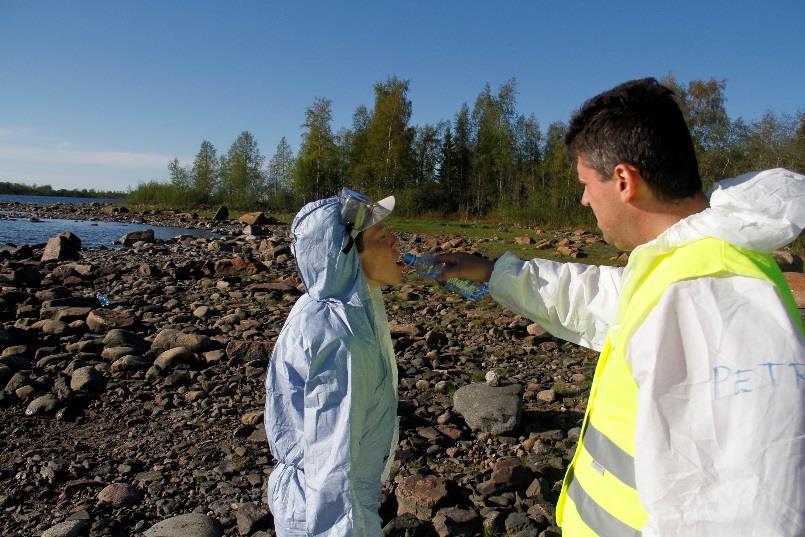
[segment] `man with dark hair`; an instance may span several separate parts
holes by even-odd
[[[805,535],[805,338],[800,314],[771,252],[797,238],[805,225],[805,177],[779,168],[720,182],[708,198],[702,191],[691,137],[671,92],[651,78],[624,83],[589,100],[573,118],[565,140],[584,189],[581,202],[592,209],[605,240],[631,253],[626,268],[520,259],[508,252],[495,262],[466,254],[445,254],[439,259],[449,266],[442,278],[460,277],[489,282],[490,297],[537,322],[560,338],[601,351],[577,448],[564,480],[556,515],[565,536],[717,536],[776,537]]]

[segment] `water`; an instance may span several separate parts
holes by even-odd
[[[111,204],[121,203],[123,200],[118,199],[98,198],[72,197],[46,196],[26,195],[8,195],[0,194],[0,203],[8,203],[17,202],[22,204],[37,205],[52,205],[56,204],[83,205],[87,205],[92,203]]]
[[[32,223],[24,211],[16,211],[10,206],[5,206],[5,209],[0,209],[0,214],[12,215],[11,219],[0,218],[0,244],[10,243],[17,245],[27,244],[31,245],[45,243],[50,238],[62,232],[72,232],[81,239],[83,248],[116,247],[114,242],[127,233],[149,229],[154,229],[155,238],[165,240],[180,235],[190,235],[200,237],[217,237],[221,235],[208,230],[126,223],[61,219],[43,219]],[[46,196],[30,196],[0,195],[0,203],[16,201],[27,204],[46,205],[57,203],[74,204],[105,203],[119,201],[94,198],[77,198]]]

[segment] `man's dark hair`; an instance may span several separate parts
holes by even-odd
[[[566,148],[573,159],[579,158],[607,179],[611,178],[614,168],[622,162],[636,167],[653,193],[660,200],[669,201],[690,197],[702,191],[702,185],[693,144],[687,124],[671,90],[660,84],[653,77],[623,83],[586,101],[580,110],[573,115],[565,139]]]

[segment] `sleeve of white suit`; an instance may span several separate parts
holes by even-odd
[[[507,251],[496,263],[489,282],[490,296],[503,306],[536,322],[556,337],[597,350],[601,350],[609,327],[609,320],[615,317],[622,284],[623,268],[572,263],[563,263],[540,259],[524,261]]]
[[[325,534],[329,530],[334,528],[349,533],[353,530],[352,505],[351,428],[361,425],[354,422],[360,416],[351,416],[352,406],[350,368],[351,354],[342,342],[334,340],[319,350],[313,358],[305,385],[304,405],[304,464],[307,532],[311,535]]]
[[[643,537],[777,537],[805,535],[805,353],[805,339],[770,283],[757,279],[733,276],[722,278],[704,278],[680,282],[669,288],[630,340],[627,357],[639,387],[635,455],[636,486],[649,517]]]

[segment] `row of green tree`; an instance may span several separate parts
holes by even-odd
[[[305,111],[301,144],[296,157],[284,136],[267,164],[251,132],[242,132],[226,154],[219,157],[214,146],[205,139],[191,166],[183,168],[176,158],[168,164],[170,181],[142,183],[128,196],[134,201],[178,205],[226,203],[233,207],[293,211],[305,202],[336,193],[344,185],[377,197],[393,193],[403,214],[450,213],[479,216],[491,214],[556,224],[583,222],[590,214],[579,205],[580,188],[562,142],[567,124],[554,121],[543,130],[534,114],[526,115],[517,112],[517,83],[512,78],[493,92],[488,84],[476,97],[472,107],[464,103],[450,120],[418,126],[410,125],[412,104],[408,96],[409,82],[393,77],[374,85],[374,108],[357,107],[350,126],[334,130],[332,123],[332,102],[319,97]],[[683,85],[670,75],[662,81],[675,90],[691,130],[705,183],[751,171],[779,166],[805,172],[805,112],[794,115],[768,113],[758,120],[730,119],[725,108],[725,80],[695,80]]]
[[[35,184],[29,185],[11,182],[4,182],[0,181],[0,194],[5,195],[49,196],[64,197],[100,198],[113,199],[120,199],[125,197],[125,193],[121,192],[107,191],[97,191],[93,189],[54,189],[49,185],[45,185],[39,186]]]

